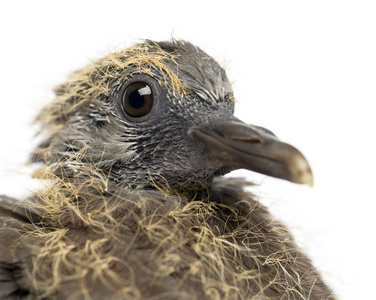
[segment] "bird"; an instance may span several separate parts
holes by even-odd
[[[266,207],[248,190],[252,183],[245,179],[222,176],[234,170],[242,168],[295,183],[313,185],[313,178],[310,166],[301,152],[291,145],[281,141],[270,130],[243,122],[234,116],[235,95],[224,68],[199,47],[187,41],[173,39],[159,42],[148,40],[109,54],[72,73],[65,82],[55,89],[55,98],[41,110],[36,120],[40,127],[41,141],[31,154],[30,163],[36,167],[33,176],[41,181],[41,188],[22,200],[0,195],[0,299],[307,299],[337,299],[306,254],[300,249],[286,226],[274,218]]]

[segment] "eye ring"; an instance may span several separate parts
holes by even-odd
[[[135,75],[122,86],[118,95],[118,107],[123,115],[128,121],[137,122],[143,122],[149,119],[152,115],[154,111],[157,104],[158,93],[157,84],[153,79],[148,76],[142,75]]]

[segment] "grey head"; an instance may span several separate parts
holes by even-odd
[[[74,178],[76,174],[91,169],[118,186],[135,189],[163,186],[173,191],[197,190],[207,187],[214,177],[223,175],[234,169],[243,168],[299,183],[312,184],[312,176],[308,163],[301,153],[293,147],[278,140],[274,134],[263,128],[246,124],[234,117],[234,98],[230,83],[224,70],[216,61],[199,48],[187,42],[180,41],[162,42],[148,41],[107,56],[72,74],[66,83],[56,89],[56,99],[42,111],[38,118],[43,127],[46,138],[33,153],[33,161],[45,163],[59,177]]]

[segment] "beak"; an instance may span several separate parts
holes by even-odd
[[[297,149],[286,143],[282,142],[271,132],[266,129],[259,127],[245,124],[238,120],[226,122],[215,124],[213,129],[203,128],[194,128],[189,131],[190,136],[196,139],[206,146],[217,158],[217,164],[226,167],[237,169],[243,168],[274,177],[284,179],[292,182],[305,184],[313,186],[313,176],[309,165],[306,159]]]

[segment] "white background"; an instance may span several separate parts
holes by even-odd
[[[91,1],[14,1],[0,4],[1,97],[0,138],[0,193],[23,198],[36,185],[30,181],[27,168],[23,167],[29,152],[35,144],[33,137],[37,129],[30,125],[40,107],[52,99],[51,89],[66,78],[67,74],[112,50],[127,46],[145,39],[165,40],[174,37],[188,40],[198,45],[225,65],[232,80],[237,101],[236,115],[248,123],[261,125],[274,131],[279,138],[294,145],[304,153],[312,165],[315,181],[313,188],[261,176],[248,171],[239,171],[230,175],[245,176],[261,184],[255,189],[263,203],[267,204],[278,219],[285,221],[295,234],[299,242],[312,258],[340,299],[376,299],[374,288],[376,279],[375,246],[375,147],[376,53],[376,9],[373,1],[243,1],[170,1]]]

